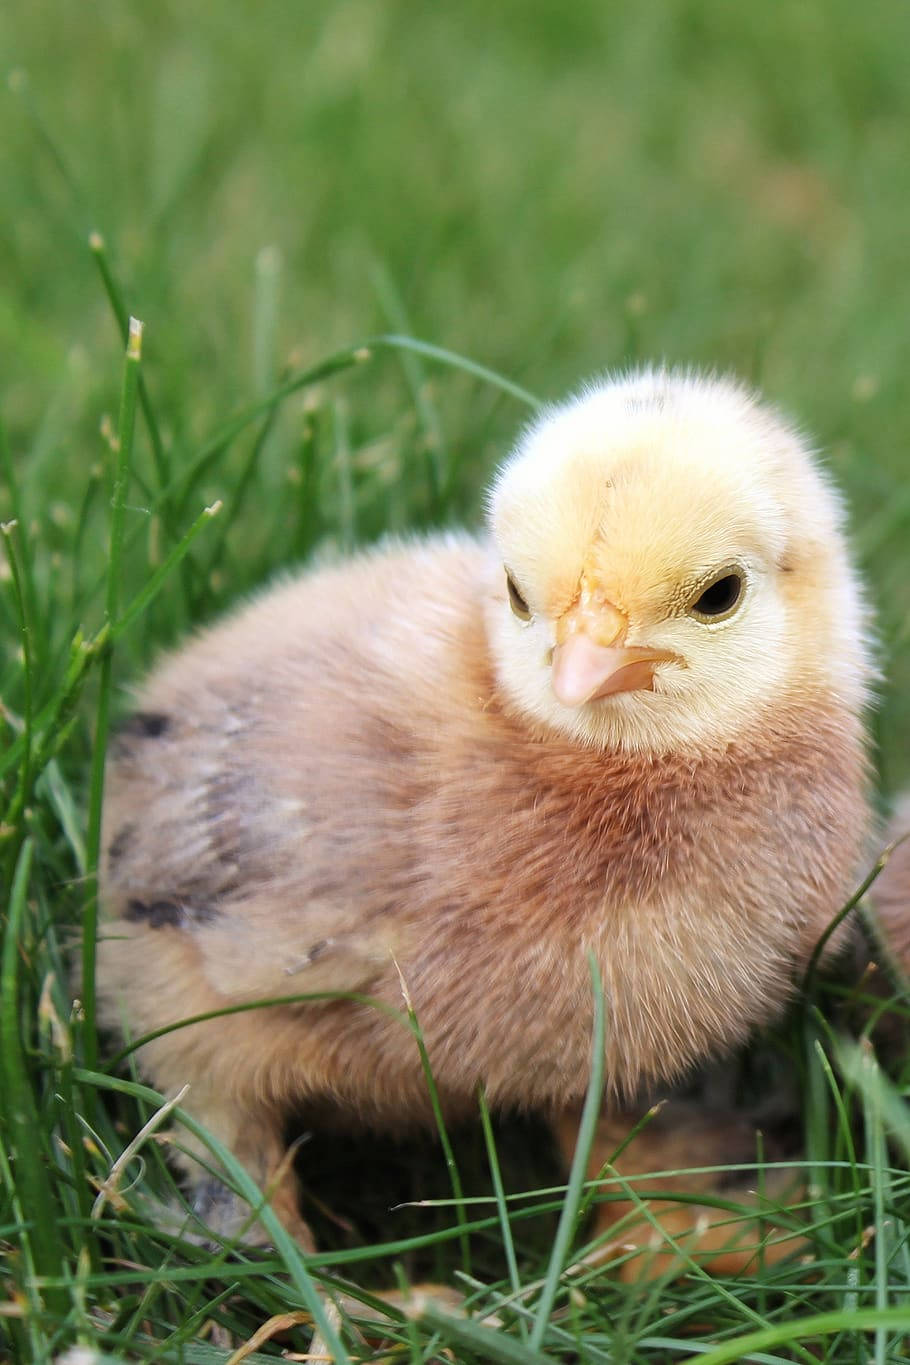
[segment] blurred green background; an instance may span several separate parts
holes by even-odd
[[[903,376],[910,284],[907,214],[910,188],[910,7],[902,0],[861,7],[846,0],[784,0],[763,6],[704,0],[556,4],[535,0],[438,4],[385,0],[133,4],[61,0],[52,7],[3,6],[0,47],[13,80],[2,98],[0,253],[0,405],[22,486],[48,628],[48,689],[55,651],[76,619],[99,618],[100,600],[86,589],[63,600],[58,586],[76,561],[87,584],[104,566],[105,505],[97,497],[76,532],[92,469],[104,456],[98,421],[116,408],[122,349],[86,240],[91,229],[103,234],[130,310],[146,322],[145,374],[175,472],[231,412],[269,389],[287,362],[303,366],[377,331],[405,330],[490,366],[547,398],[594,372],[645,358],[733,370],[756,383],[817,436],[852,504],[856,544],[878,607],[887,683],[880,732],[884,785],[891,790],[910,776],[910,400]],[[260,448],[218,565],[197,554],[181,604],[166,594],[117,661],[124,678],[187,625],[332,533],[337,499],[353,496],[349,535],[477,517],[484,477],[527,413],[509,397],[455,371],[386,355],[310,395],[290,400]],[[322,480],[320,525],[292,534],[290,497],[305,403],[322,405],[353,469],[353,489]],[[207,468],[181,526],[212,496],[231,500],[249,453],[230,448]],[[443,502],[427,501],[421,448],[438,443],[452,472]],[[126,568],[127,588],[136,590],[161,552],[161,528],[151,526]],[[135,459],[146,485],[154,482],[144,432]],[[148,516],[135,496],[135,525]]]

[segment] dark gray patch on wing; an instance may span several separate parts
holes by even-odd
[[[149,711],[138,711],[124,721],[116,730],[115,737],[156,738],[162,737],[171,727],[171,719],[166,713]]]
[[[251,837],[251,825],[259,795],[259,805],[264,803],[248,773],[237,769],[225,768],[211,775],[206,784],[198,815],[203,825],[209,854],[217,868],[217,882],[220,895],[231,893],[239,889],[241,868],[249,877],[258,860],[256,856],[262,850],[263,836],[261,831]],[[206,875],[211,876],[214,869],[210,866]]]
[[[112,866],[122,859],[133,840],[137,829],[133,823],[124,824],[110,842],[107,851],[108,860]]]
[[[129,898],[124,916],[129,921],[135,923],[145,922],[152,930],[166,927],[187,928],[212,922],[220,912],[212,904],[203,904],[176,897],[147,900]]]
[[[189,699],[179,696],[166,710],[138,710],[123,730],[122,746],[112,770],[120,817],[113,825],[108,854],[109,879],[127,918],[154,928],[178,927],[191,932],[223,912],[227,903],[276,874],[279,858],[277,821],[270,815],[275,802],[256,765],[256,713],[243,705],[215,705],[210,696],[201,716],[193,711]]]

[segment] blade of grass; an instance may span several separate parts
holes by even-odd
[[[637,1343],[640,1349],[655,1350],[674,1353],[668,1359],[675,1361],[686,1360],[691,1365],[691,1359],[700,1349],[698,1344],[682,1339],[651,1336],[642,1338]],[[752,1351],[747,1359],[755,1365],[790,1365],[789,1358]]]
[[[413,1318],[405,1316],[405,1321],[411,1365],[422,1365],[424,1357],[420,1347],[419,1335],[416,1322]],[[410,1285],[401,1262],[396,1262],[392,1268],[402,1297],[406,1301],[410,1292]]]
[[[541,407],[541,400],[529,391],[511,381],[492,369],[448,349],[409,336],[394,334],[383,334],[369,339],[362,344],[371,351],[384,349],[411,351],[451,368],[460,370],[482,380],[535,410]]]
[[[500,1330],[493,1330],[467,1318],[459,1318],[441,1309],[429,1295],[419,1294],[405,1309],[406,1314],[422,1324],[426,1324],[439,1333],[447,1343],[476,1354],[484,1361],[494,1362],[498,1365],[556,1365],[553,1357],[543,1354],[534,1346],[513,1339]]]
[[[84,875],[86,868],[86,855],[81,816],[69,786],[64,778],[59,764],[55,759],[51,759],[42,772],[40,779],[40,788],[46,795],[60,823],[61,828],[69,844],[79,874]]]
[[[15,1317],[9,1321],[10,1340],[16,1344],[14,1359],[41,1360],[45,1353],[45,1344],[41,1336],[42,1300],[38,1290],[37,1278],[29,1235],[34,1223],[27,1219],[23,1208],[21,1191],[16,1184],[11,1153],[7,1151],[4,1128],[0,1121],[0,1180],[7,1190],[9,1203],[8,1211],[14,1220],[3,1225],[0,1234],[3,1238],[17,1239],[22,1271],[18,1290],[28,1309],[17,1323]],[[24,1341],[26,1334],[29,1342],[28,1355],[25,1350]],[[6,1325],[0,1319],[0,1333]],[[0,1335],[0,1348],[4,1337]]]
[[[112,657],[112,640],[108,642],[101,659],[98,703],[91,770],[88,827],[86,843],[87,873],[87,895],[82,928],[82,970],[81,987],[85,1018],[83,1036],[86,1064],[92,1070],[97,1064],[97,1029],[95,1017],[95,964],[98,910],[98,873],[104,781],[104,767],[109,725]],[[117,618],[122,570],[125,499],[135,426],[135,412],[142,351],[142,324],[131,318],[125,354],[118,429],[117,456],[112,489],[105,623],[110,629]]]
[[[89,667],[96,661],[105,647],[109,636],[108,628],[104,625],[91,641],[84,640],[79,630],[71,644],[69,663],[59,691],[41,710],[34,719],[33,732],[41,735],[33,761],[33,771],[37,775],[57,750],[66,727],[73,717]],[[25,745],[24,730],[0,759],[0,778],[21,758]],[[7,708],[6,715],[9,720],[12,714]],[[9,821],[9,810],[4,817]]]
[[[244,1002],[191,1016],[147,1033],[132,1041],[111,1059],[108,1065],[110,1070],[115,1070],[127,1057],[155,1039],[202,1022],[229,1015],[262,1009],[322,1001],[332,1001],[345,1000],[369,1006],[408,1027],[413,1028],[411,1020],[404,1014],[382,1001],[361,993],[330,991],[303,993]]]
[[[461,1272],[456,1272],[459,1278],[465,1279],[469,1285],[483,1300],[482,1305],[485,1315],[499,1314],[504,1311],[514,1314],[520,1323],[533,1323],[534,1313],[522,1300],[537,1292],[541,1283],[523,1285],[518,1295],[497,1292],[482,1282],[461,1276]],[[564,1348],[572,1354],[577,1353],[580,1332],[568,1330],[551,1319],[548,1331],[551,1346]],[[614,1352],[605,1352],[595,1347],[587,1337],[584,1341],[584,1360],[591,1365],[615,1365],[616,1356]],[[576,1306],[570,1298],[570,1322],[573,1328],[577,1326],[575,1319]]]
[[[639,1135],[656,1117],[663,1106],[664,1101],[659,1101],[648,1109],[627,1133],[602,1165],[599,1175],[602,1176],[614,1170],[620,1156]],[[596,1199],[600,1187],[596,1178],[588,1183],[579,1214],[585,1216]]]
[[[446,447],[439,415],[429,395],[423,367],[420,362],[420,352],[412,348],[402,348],[402,366],[414,407],[423,430],[435,516],[441,516],[448,501],[450,476]],[[389,323],[396,329],[395,335],[408,334],[409,321],[400,295],[387,269],[377,261],[371,271],[373,285]]]
[[[10,827],[16,827],[29,799],[34,768],[32,747],[33,741],[33,692],[32,633],[19,566],[19,559],[13,540],[17,522],[13,521],[0,524],[7,559],[10,569],[17,615],[22,654],[24,702],[22,740],[22,758],[16,789],[5,820]],[[13,838],[7,863],[10,870],[18,855],[23,835],[20,827],[18,837]]]
[[[261,396],[267,392],[274,379],[279,293],[282,263],[281,253],[275,245],[263,246],[256,255],[254,266],[254,293],[252,339],[253,343],[252,366],[253,388],[256,395]]]
[[[841,1310],[800,1317],[732,1339],[719,1346],[689,1358],[688,1365],[732,1365],[736,1362],[754,1360],[756,1352],[782,1345],[789,1346],[813,1337],[844,1333],[856,1333],[890,1327],[904,1331],[910,1330],[910,1305],[904,1308],[883,1310],[866,1309],[850,1312]]]
[[[58,1128],[54,1135],[55,1153],[60,1167],[71,1178],[71,1193],[62,1191],[68,1205],[87,1228],[90,1214],[90,1189],[86,1174],[85,1156],[77,1116],[84,1111],[83,1098],[73,1079],[74,1055],[71,1028],[63,1019],[62,1010],[64,999],[63,992],[58,988],[56,1005],[53,1000],[54,988],[62,975],[58,968],[53,979],[45,976],[38,1012],[39,1025],[43,1028],[45,1053],[51,1060]],[[82,1240],[79,1251],[87,1269],[99,1269],[100,1251],[96,1239],[90,1236]],[[69,1148],[69,1165],[63,1160],[64,1144]],[[66,1004],[71,1003],[67,994]]]
[[[672,1177],[683,1178],[694,1175],[717,1175],[725,1177],[755,1170],[755,1161],[748,1162],[716,1164],[708,1166],[689,1166],[675,1170],[664,1170],[641,1173],[635,1176],[636,1187],[650,1179],[663,1181]],[[585,1193],[601,1196],[608,1185],[617,1187],[617,1197],[627,1202],[632,1196],[628,1178],[613,1171],[607,1162],[597,1176],[584,1182]],[[508,1204],[539,1196],[565,1195],[566,1184],[504,1195]],[[689,1193],[661,1189],[659,1198],[681,1203],[703,1203],[707,1197],[704,1191]],[[710,1196],[711,1205],[735,1214],[741,1212],[742,1206],[739,1201],[726,1199],[718,1192]],[[810,1163],[791,1160],[766,1163],[766,1171],[784,1170],[790,1172],[808,1168]],[[408,1201],[394,1207],[448,1207],[455,1203],[451,1198]],[[495,1205],[497,1201],[495,1195],[484,1196],[474,1195],[464,1201],[469,1205]],[[842,1169],[850,1164],[842,1161],[827,1161],[826,1168]],[[864,1164],[857,1161],[857,1169],[866,1170]],[[554,1207],[562,1207],[562,1199]]]
[[[320,1270],[343,1266],[348,1272],[353,1265],[384,1263],[389,1258],[435,1248],[443,1242],[458,1241],[460,1229],[455,1227],[346,1250],[320,1253],[316,1259]],[[220,1255],[204,1265],[192,1264],[162,1269],[140,1264],[125,1270],[107,1271],[85,1277],[86,1287],[102,1290],[145,1283],[153,1279],[164,1284],[193,1283],[212,1278],[212,1266],[220,1262]],[[260,1258],[248,1263],[231,1262],[230,1275],[255,1279],[267,1274],[283,1275],[285,1266],[276,1254],[274,1261]],[[122,1215],[109,1228],[131,1233],[149,1234],[149,1226],[138,1215],[131,1218]],[[493,1216],[466,1224],[468,1232],[486,1233],[498,1227],[498,1219]],[[72,1282],[69,1276],[45,1281],[52,1287],[68,1289]],[[76,1074],[82,1081],[104,1073],[89,1073],[77,1068]],[[184,1245],[191,1254],[195,1245],[188,1241]],[[537,1210],[532,1210],[520,1216],[535,1217]],[[227,1243],[232,1253],[237,1254],[239,1248]],[[116,1078],[105,1077],[112,1089]],[[66,1227],[75,1227],[74,1220],[68,1220]]]
[[[209,580],[218,567],[224,555],[229,534],[241,511],[254,476],[260,464],[266,444],[275,424],[280,409],[276,406],[267,413],[257,433],[235,484],[227,509],[227,514],[223,519],[206,566],[205,581]]]
[[[847,917],[858,905],[884,868],[895,846],[891,845],[883,851],[854,894],[828,924],[816,943],[804,974],[800,989],[805,1008],[809,1008],[812,1002],[813,989],[817,972],[824,950],[832,936]]]
[[[189,1315],[171,1335],[155,1346],[162,1353],[184,1346],[192,1345],[192,1339],[217,1307],[228,1300],[240,1288],[239,1283],[235,1281],[229,1284],[213,1298],[206,1301],[202,1308]],[[137,1320],[144,1307],[143,1304],[137,1311]],[[253,1356],[249,1354],[243,1358],[248,1362]],[[272,1359],[269,1357],[260,1357],[260,1359]]]
[[[41,618],[39,613],[30,542],[25,530],[28,524],[24,512],[18,478],[14,467],[5,425],[0,415],[0,473],[8,493],[10,514],[8,522],[19,526],[19,555],[22,567],[21,572],[25,619],[30,622],[33,634]]]
[[[903,1147],[906,1155],[910,1160],[910,1119],[904,1097],[888,1079],[877,1062],[869,1040],[864,1038],[858,1044],[836,1039],[837,1060],[846,1077],[858,1090],[862,1098],[867,1134],[868,1159],[865,1168],[869,1171],[873,1197],[875,1237],[875,1285],[877,1305],[886,1302],[891,1278],[897,1278],[897,1265],[904,1266],[905,1274],[910,1263],[905,1244],[907,1219],[901,1216],[902,1206],[893,1193],[894,1170],[889,1167],[886,1134]],[[898,1247],[899,1261],[893,1265],[888,1249],[889,1245]],[[886,1342],[880,1346],[877,1338],[876,1351],[888,1359]],[[893,1214],[885,1219],[886,1204],[893,1208]]]
[[[17,1186],[21,1189],[21,1204],[33,1221],[29,1232],[23,1230],[22,1237],[28,1240],[35,1272],[41,1277],[61,1277],[64,1267],[53,1200],[45,1169],[42,1145],[36,1138],[40,1127],[20,1034],[18,972],[27,893],[32,866],[33,842],[28,837],[23,843],[12,882],[0,970],[0,1068],[3,1076],[3,1120],[11,1136],[15,1159],[14,1173]],[[63,1316],[69,1307],[63,1289],[47,1288],[44,1296],[48,1308],[54,1315]]]
[[[593,954],[589,953],[589,963],[594,1001],[594,1019],[590,1076],[562,1210],[529,1344],[530,1351],[538,1351],[542,1344],[576,1226],[590,1154],[593,1145],[603,1097],[605,1058],[605,1006],[602,980]]]
[[[460,1175],[446,1126],[439,1095],[425,1043],[406,982],[400,968],[396,962],[399,979],[408,1019],[416,1041],[437,1129],[442,1146],[452,1188],[457,1221],[460,1231],[462,1268],[466,1274],[471,1274],[471,1262],[466,1209]]]
[[[825,1052],[820,1039],[815,1038],[815,1049],[817,1061],[827,1082],[830,1093],[838,1115],[838,1127],[846,1148],[847,1164],[850,1171],[855,1218],[854,1223],[854,1234],[856,1245],[860,1245],[863,1233],[861,1210],[862,1188],[849,1116],[842,1092],[832,1067]]]
[[[885,1218],[885,1169],[887,1165],[881,1107],[877,1100],[880,1090],[878,1070],[869,1040],[863,1040],[862,1049],[873,1082],[862,1091],[867,1162],[872,1172],[873,1218],[876,1231],[873,1244],[875,1305],[878,1310],[886,1310],[889,1305],[888,1280],[888,1225]],[[885,1327],[880,1326],[875,1329],[873,1356],[874,1365],[885,1365],[889,1358],[887,1334]]]
[[[315,545],[322,527],[322,521],[317,474],[319,465],[320,411],[315,408],[305,409],[298,448],[297,461],[289,472],[296,489],[296,531],[291,550],[298,555],[306,555]]]
[[[118,640],[155,598],[174,568],[184,557],[198,534],[221,510],[223,505],[220,500],[203,510],[118,619],[110,631],[111,642]]]
[[[173,542],[177,537],[177,511],[170,495],[172,484],[170,459],[165,449],[157,419],[149,396],[145,377],[140,370],[138,377],[138,397],[152,453],[158,490],[155,506],[159,512],[167,535]],[[89,248],[95,262],[124,346],[129,344],[131,319],[118,282],[113,273],[103,235],[93,230],[88,237]],[[188,562],[180,561],[180,580],[185,611],[191,607],[193,595],[192,575]]]
[[[8,87],[13,95],[17,97],[25,111],[41,145],[49,156],[67,187],[81,212],[85,214],[85,202],[81,186],[69,166],[55,138],[48,127],[36,103],[32,97],[28,72],[20,68],[11,71],[8,77]]]
[[[487,1154],[499,1217],[500,1225],[512,1291],[517,1297],[521,1292],[521,1282],[518,1269],[508,1210],[492,1125],[483,1087],[478,1090],[478,1100]],[[525,1321],[522,1316],[519,1320],[519,1331],[523,1342],[527,1340],[527,1330]]]
[[[99,232],[93,230],[88,239],[89,249],[96,264],[124,346],[128,347],[131,333],[131,318],[118,283],[113,275],[104,239]],[[144,376],[140,373],[138,377],[138,395],[152,450],[160,490],[166,488],[170,482],[170,465],[154,412],[149,399]],[[168,517],[168,505],[165,501],[161,506],[162,514]]]
[[[822,1026],[819,1010],[806,1011],[802,1035],[805,1058],[804,1081],[805,1088],[804,1123],[805,1154],[809,1163],[807,1193],[820,1212],[823,1222],[831,1218],[829,1192],[828,1163],[833,1155],[830,1090],[824,1070],[816,1064],[818,1055],[823,1050],[818,1033]]]
[[[347,408],[343,399],[337,399],[332,408],[332,431],[334,454],[338,483],[338,513],[337,518],[340,529],[342,547],[347,554],[352,553],[357,540],[357,525]]]
[[[108,1201],[118,1195],[121,1176],[123,1172],[148,1139],[180,1104],[190,1087],[185,1084],[174,1098],[163,1102],[123,1149],[112,1163],[109,1173],[102,1183],[92,1207],[90,1215],[92,1219],[97,1221],[101,1216]]]
[[[78,512],[70,557],[70,619],[77,619],[80,605],[82,576],[83,545],[95,499],[101,486],[101,466],[99,464],[92,467],[88,472]]]

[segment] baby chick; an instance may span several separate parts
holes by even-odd
[[[652,370],[592,385],[532,423],[492,482],[488,536],[446,535],[382,548],[276,586],[160,664],[111,754],[105,814],[103,892],[108,918],[98,956],[99,987],[108,1023],[135,1038],[208,1010],[302,992],[358,992],[400,1012],[403,982],[418,1018],[448,1115],[473,1111],[479,1084],[493,1104],[570,1113],[589,1082],[593,1012],[588,953],[598,964],[607,1003],[606,1080],[611,1105],[737,1043],[780,1012],[822,932],[851,891],[867,827],[863,708],[869,675],[864,605],[843,541],[841,504],[801,437],[746,390],[718,378]],[[329,1104],[343,1118],[397,1127],[431,1113],[415,1037],[390,1011],[352,998],[265,1007],[168,1032],[141,1048],[141,1069],[166,1094],[190,1083],[185,1106],[240,1158],[263,1188],[281,1163],[286,1116]],[[204,1217],[229,1233],[249,1211],[188,1162]],[[307,1241],[287,1163],[270,1196],[288,1227]]]

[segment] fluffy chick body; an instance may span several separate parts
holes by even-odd
[[[588,1082],[593,1016],[588,951],[600,966],[608,1009],[606,1084],[615,1100],[737,1043],[781,1010],[823,930],[851,890],[867,829],[862,720],[867,672],[862,603],[844,550],[838,502],[797,436],[742,391],[722,382],[652,373],[603,386],[543,415],[499,475],[490,499],[491,537],[444,537],[391,546],[278,586],[164,662],[140,691],[137,713],[118,735],[108,773],[102,888],[109,918],[99,952],[99,985],[108,1020],[136,1037],[206,1010],[297,992],[360,991],[400,1011],[403,982],[421,1024],[436,1082],[450,1114],[473,1107],[479,1082],[493,1103],[562,1111],[577,1102]],[[143,1071],[166,1093],[191,1082],[187,1105],[263,1179],[281,1155],[281,1124],[289,1109],[317,1101],[390,1126],[428,1117],[426,1085],[414,1037],[395,1019],[363,1001],[335,1000],[250,1011],[168,1033],[141,1049]],[[622,621],[623,663],[651,649],[644,675],[637,661],[616,693],[564,704],[552,694],[556,655],[606,628]],[[724,622],[694,621],[688,609],[705,582],[731,564],[742,577],[743,603]],[[502,566],[520,583],[518,620]]]

